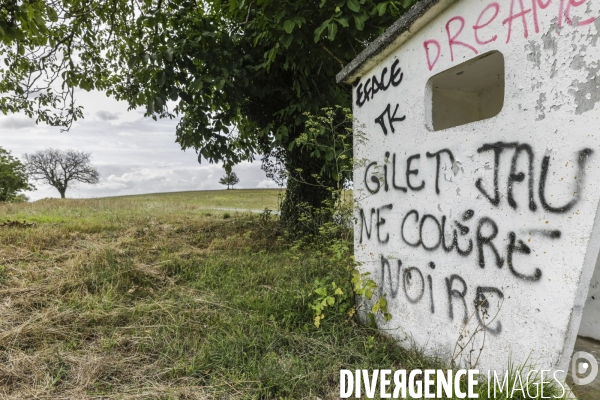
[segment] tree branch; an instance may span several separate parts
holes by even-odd
[[[344,65],[343,61],[336,56],[324,45],[322,45],[322,48],[333,58],[339,63],[342,69],[343,69],[345,65]]]

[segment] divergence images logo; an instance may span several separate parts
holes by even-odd
[[[595,358],[591,354],[581,351],[574,353],[571,364],[571,373],[574,384],[582,386],[590,384],[595,379],[598,374],[598,364]],[[589,371],[586,377],[585,375]]]

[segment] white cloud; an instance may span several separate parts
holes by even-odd
[[[1,124],[2,130],[19,130],[19,129],[35,127],[36,125],[34,120],[25,116],[13,115],[2,118],[2,122]]]
[[[96,114],[101,120],[105,121],[118,120],[119,118],[119,113],[113,113],[109,111],[103,110],[101,110],[96,112]]]
[[[279,188],[279,186],[272,180],[268,179],[264,179],[264,180],[259,181],[256,187],[259,188]]]

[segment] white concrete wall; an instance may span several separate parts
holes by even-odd
[[[368,135],[367,143],[356,147],[355,158],[365,163],[355,172],[354,185],[358,205],[354,252],[364,271],[370,271],[387,300],[394,319],[379,325],[406,346],[413,342],[450,358],[457,353],[457,342],[464,344],[473,336],[477,347],[485,340],[479,368],[505,369],[510,358],[517,363],[528,359],[540,367],[566,370],[579,326],[600,245],[600,232],[597,215],[600,192],[600,84],[597,77],[600,70],[599,16],[600,3],[589,0],[576,8],[567,1],[553,0],[543,10],[535,0],[523,0],[524,17],[513,17],[521,11],[519,1],[460,0],[456,2],[360,79],[359,85],[353,87],[356,127]],[[496,117],[435,132],[431,124],[431,104],[426,102],[426,84],[432,76],[492,50],[501,51],[505,60],[505,88],[503,109]],[[372,76],[380,80],[385,68],[384,85],[373,93]],[[589,313],[600,322],[599,300],[587,304],[595,309]],[[490,300],[476,312],[478,294]],[[395,81],[402,81],[387,87],[395,64]],[[367,82],[371,90],[366,102],[364,91]],[[449,37],[455,37],[451,59]],[[462,254],[452,244],[454,234]],[[460,363],[468,362],[468,357],[456,357]],[[430,51],[429,61],[426,55],[426,44]],[[500,155],[496,166],[495,151]]]
[[[600,259],[598,257],[592,279],[589,285],[589,289],[583,312],[582,318],[578,334],[581,336],[591,338],[596,340],[600,340]]]

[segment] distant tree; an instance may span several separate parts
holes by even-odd
[[[90,153],[72,150],[65,151],[53,149],[47,149],[31,154],[25,154],[26,166],[27,173],[34,179],[50,185],[54,187],[59,191],[61,198],[65,198],[65,193],[68,187],[71,182],[79,182],[91,184],[97,184],[99,181],[99,173],[94,167],[90,165]]]
[[[226,172],[226,175],[222,177],[219,181],[219,183],[223,185],[227,185],[227,189],[229,190],[231,185],[231,190],[235,184],[239,183],[239,179],[236,174],[232,171],[228,172]]]
[[[10,152],[0,147],[0,202],[18,201],[23,197],[17,193],[20,191],[34,190],[33,186],[29,185],[25,166],[16,158],[11,155]]]

